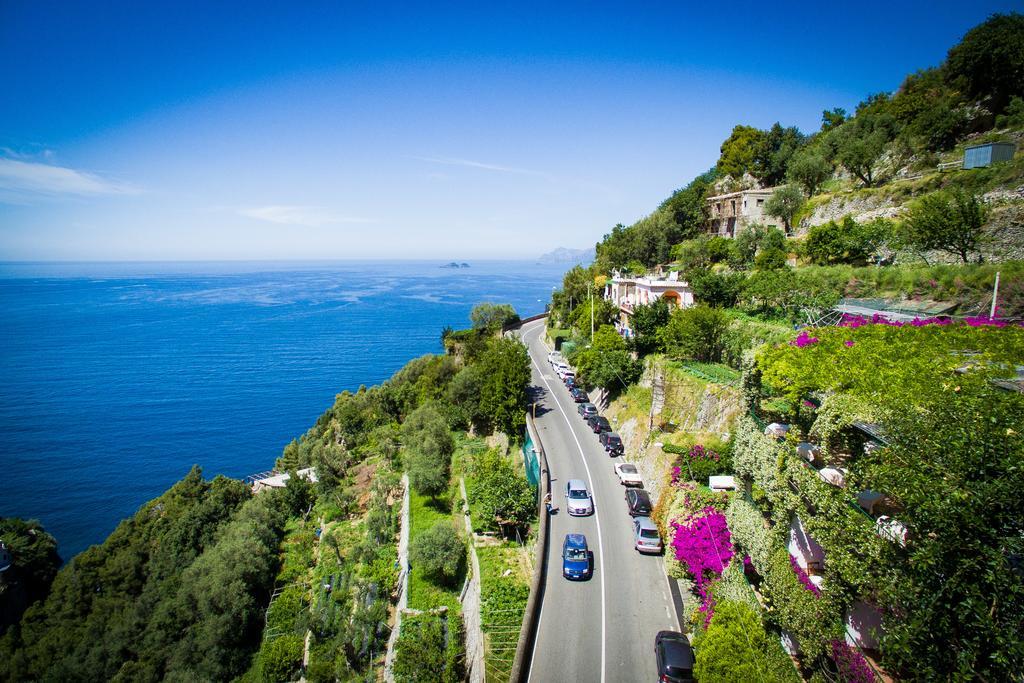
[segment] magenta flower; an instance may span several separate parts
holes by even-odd
[[[875,683],[876,678],[862,653],[856,648],[839,639],[830,641],[832,656],[839,670],[841,680],[851,683]]]
[[[844,340],[844,345],[849,348],[850,347],[854,346],[855,342],[851,340],[846,340],[845,342]]]
[[[703,601],[699,609],[705,615],[705,627],[713,616],[714,600],[708,589],[712,581],[720,577],[734,554],[734,548],[731,542],[731,535],[724,515],[713,507],[706,507],[701,516],[695,516],[687,522],[673,521],[671,525],[675,530],[672,545],[676,559],[686,566],[687,570],[694,579],[696,591]]]
[[[800,566],[795,557],[790,554],[790,563],[793,570],[802,585],[809,591],[814,594],[817,599],[821,597],[821,589],[811,581],[809,576],[805,570]]]
[[[791,345],[801,348],[818,343],[819,339],[816,337],[811,337],[805,329],[798,335],[796,339],[790,342]]]

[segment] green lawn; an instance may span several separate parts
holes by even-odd
[[[465,569],[451,586],[440,586],[424,577],[414,565],[409,575],[408,594],[408,608],[426,610],[444,605],[456,613],[462,612],[459,597],[465,576]],[[449,509],[445,500],[428,498],[419,494],[410,490],[410,546],[418,536],[439,522],[454,523],[455,517]],[[464,529],[459,525],[460,532]]]

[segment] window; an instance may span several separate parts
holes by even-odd
[[[765,200],[760,198],[758,199],[757,200],[757,206],[759,206],[763,205],[764,201]]]

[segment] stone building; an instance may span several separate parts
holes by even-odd
[[[729,238],[734,238],[739,231],[750,224],[759,223],[774,227],[779,227],[779,220],[764,213],[764,204],[776,188],[750,189],[712,196],[706,198],[709,213],[708,234]]]

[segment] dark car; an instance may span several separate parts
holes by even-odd
[[[600,437],[600,443],[611,456],[617,456],[623,454],[623,444],[619,435],[614,432],[609,431],[601,434]]]
[[[586,420],[589,426],[595,434],[600,434],[607,431],[611,431],[611,426],[607,419],[599,415],[595,415]]]
[[[572,580],[581,580],[589,578],[591,574],[590,554],[584,534],[571,533],[566,535],[563,545],[562,553],[563,567],[563,577]]]
[[[575,387],[570,390],[570,394],[573,399],[576,403],[580,403],[589,402],[589,398],[587,394],[583,389],[578,387]]]
[[[591,403],[585,402],[578,405],[578,413],[582,416],[584,420],[588,420],[592,416],[596,416],[598,412],[597,408]]]
[[[695,660],[694,653],[685,635],[672,631],[659,631],[655,639],[655,649],[656,663],[659,680],[664,683],[691,683],[695,680],[693,676],[693,671]]]
[[[571,391],[572,389],[576,388],[575,377],[567,377],[564,381],[565,386]]]
[[[649,516],[652,511],[652,503],[649,495],[644,489],[628,488],[625,494],[625,498],[630,516]]]

